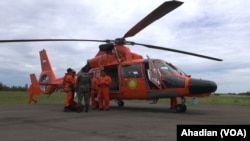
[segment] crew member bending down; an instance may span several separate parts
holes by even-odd
[[[109,86],[111,85],[112,81],[110,76],[106,75],[106,74],[102,69],[101,74],[101,76],[99,78],[97,82],[98,88],[98,98],[99,106],[99,110],[104,110],[102,109],[109,110],[110,106],[110,93]],[[104,101],[104,105],[103,103]]]

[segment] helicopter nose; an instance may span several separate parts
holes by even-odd
[[[207,80],[195,79],[191,78],[189,81],[189,90],[190,94],[198,94],[211,93],[216,91],[217,87],[216,83],[212,81]]]

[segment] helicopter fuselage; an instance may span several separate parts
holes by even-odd
[[[130,52],[130,49],[124,46],[115,46],[113,50],[109,52],[101,51],[97,54],[95,58],[88,60],[88,66],[90,66],[90,72],[93,72],[98,79],[100,75],[101,70],[104,70],[112,79],[112,83],[110,87],[110,99],[153,99],[166,98],[188,96],[195,97],[199,97],[208,96],[217,89],[216,83],[208,80],[194,79],[182,72],[176,67],[170,63],[166,61],[158,59],[152,59],[148,57],[147,59],[143,59],[143,57],[134,53]]]

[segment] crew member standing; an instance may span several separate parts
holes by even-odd
[[[111,85],[112,81],[110,76],[108,76],[102,69],[101,74],[101,76],[99,78],[97,82],[98,88],[98,98],[99,106],[99,110],[104,110],[102,109],[109,110],[110,106],[110,93],[109,86]],[[104,101],[104,105],[103,103]]]
[[[91,107],[92,109],[96,109],[98,106],[96,103],[95,99],[97,96],[98,91],[96,90],[98,90],[97,83],[97,78],[95,77],[93,71],[91,74],[90,72],[91,80],[91,89],[90,93],[91,101]]]
[[[91,78],[89,74],[87,74],[87,69],[86,71],[83,67],[81,71],[78,75],[76,82],[76,90],[78,98],[78,104],[77,102],[78,107],[77,111],[80,112],[82,111],[82,100],[84,96],[84,111],[87,112],[88,112],[89,106],[89,96],[90,98],[89,94],[91,87]]]
[[[68,67],[67,72],[64,77],[63,80],[64,90],[66,93],[66,95],[64,105],[64,112],[69,112],[71,111],[70,107],[70,103],[72,99],[72,93],[75,82],[74,78],[72,76],[73,71],[70,67],[69,69]]]

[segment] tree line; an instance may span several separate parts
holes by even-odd
[[[25,86],[11,86],[11,87],[6,85],[1,82],[0,83],[0,91],[26,91],[28,88],[28,84],[25,84]]]

